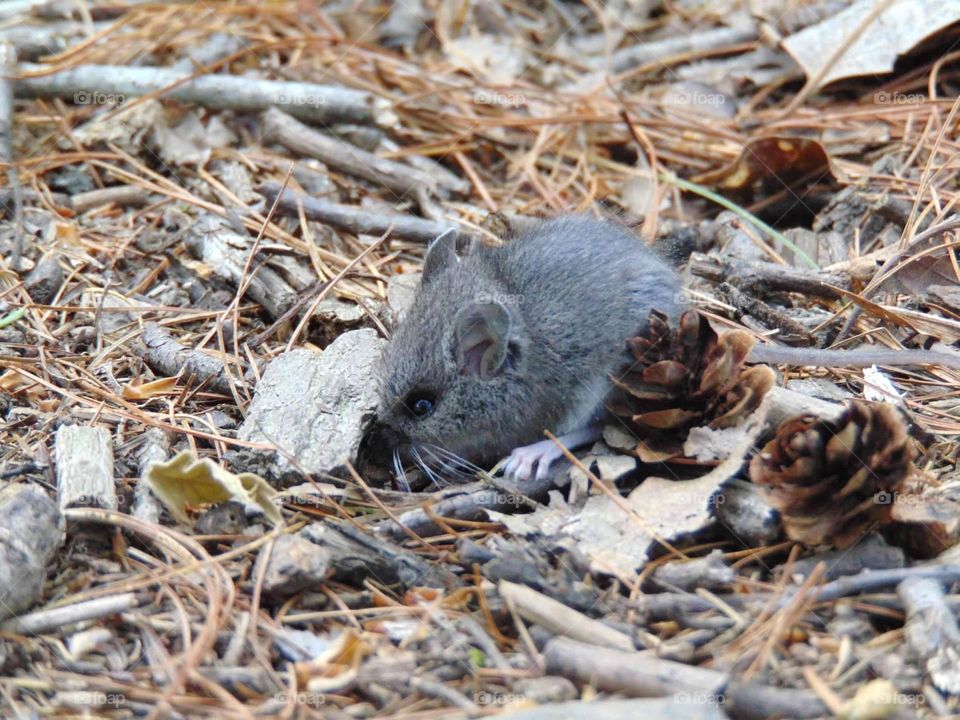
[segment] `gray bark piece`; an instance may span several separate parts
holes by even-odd
[[[419,290],[421,277],[420,273],[408,273],[410,274],[392,275],[387,282],[387,300],[392,314],[393,324],[397,325],[412,305]]]
[[[601,480],[616,483],[637,469],[638,463],[636,458],[624,455],[616,455],[606,454],[596,456],[597,472]]]
[[[723,553],[719,550],[714,550],[709,555],[686,562],[671,562],[657,568],[653,574],[653,580],[665,587],[673,587],[689,592],[693,592],[698,588],[703,588],[714,591],[728,588],[733,581],[735,574],[733,569],[724,562]]]
[[[61,514],[55,504],[43,490],[36,485],[16,484],[4,487],[0,492],[0,619],[5,619],[28,608],[39,600],[47,572],[47,564],[62,542],[63,536],[63,523]]]
[[[57,257],[49,254],[39,261],[36,266],[26,277],[24,283],[28,293],[33,301],[42,304],[48,303],[55,297],[63,282],[63,272]]]
[[[114,458],[110,433],[105,428],[71,425],[63,425],[56,432],[56,467],[58,498],[61,510],[72,507],[96,507],[117,510],[117,500],[114,479]]]
[[[162,428],[150,427],[143,434],[144,441],[138,452],[137,460],[140,473],[134,492],[133,515],[140,520],[152,523],[158,523],[161,515],[161,509],[159,501],[153,493],[146,478],[146,474],[151,464],[164,462],[168,459],[170,451],[170,437]]]
[[[263,592],[273,598],[288,597],[298,592],[316,587],[326,580],[330,566],[330,554],[327,549],[319,547],[298,533],[297,535],[282,535],[276,539],[268,560],[263,583]],[[266,555],[262,552],[257,562],[262,562]]]
[[[362,329],[341,334],[322,354],[308,349],[291,350],[272,360],[266,368],[239,434],[239,439],[275,445],[279,448],[275,462],[280,474],[295,470],[313,474],[332,473],[344,467],[344,461],[355,459],[364,428],[374,414],[377,402],[375,367],[385,341],[372,329]]]

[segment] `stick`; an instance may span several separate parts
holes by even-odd
[[[339,138],[317,131],[277,108],[270,108],[262,116],[265,138],[278,143],[300,155],[316,158],[330,167],[387,188],[401,196],[412,194],[421,187],[434,192],[442,184],[440,176],[435,177],[409,165],[375,155]]]
[[[392,228],[391,237],[412,241],[428,243],[452,227],[448,224],[413,217],[384,215],[311,197],[286,188],[280,197],[276,214],[296,217],[301,207],[307,219],[323,222],[356,235],[363,234],[381,236]],[[260,186],[259,191],[269,202],[273,201],[281,190],[281,185],[273,181],[269,181]]]
[[[161,92],[166,98],[190,105],[239,111],[261,111],[271,107],[282,108],[292,115],[307,121],[324,123],[335,122],[390,125],[396,120],[386,101],[369,93],[346,88],[299,82],[285,82],[224,75],[207,75],[191,79],[191,73],[153,67],[135,67],[100,65],[80,65],[51,75],[45,66],[21,62],[18,69],[21,75],[37,74],[16,80],[15,90],[18,96],[57,97],[71,98],[82,93],[90,95],[97,93],[134,97]]]

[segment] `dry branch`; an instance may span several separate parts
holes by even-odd
[[[600,621],[592,619],[568,607],[562,603],[525,586],[501,580],[498,586],[499,594],[511,603],[519,615],[529,622],[539,625],[554,634],[561,634],[574,640],[579,640],[594,646],[626,651],[634,650],[634,642],[630,637]]]
[[[689,268],[693,274],[710,280],[716,283],[729,282],[743,291],[768,293],[772,291],[794,292],[821,297],[834,298],[843,297],[834,288],[851,289],[851,279],[848,274],[841,272],[816,271],[764,262],[747,262],[733,258],[725,259],[698,255],[691,258]]]
[[[148,199],[148,189],[135,185],[120,185],[76,194],[70,197],[70,204],[73,210],[80,212],[96,207],[113,203],[122,206],[144,205]]]
[[[317,550],[328,554],[330,567],[336,579],[361,586],[366,578],[373,578],[388,584],[397,584],[404,589],[419,586],[454,588],[460,585],[460,581],[442,566],[431,565],[415,554],[363,532],[347,522],[328,518],[324,524],[315,523],[302,531],[302,536],[317,546]]]
[[[165,330],[155,323],[148,323],[144,326],[141,343],[133,348],[153,370],[164,376],[175,376],[181,373],[196,384],[202,384],[217,392],[230,394],[230,384],[223,364],[218,358],[198,350],[185,347]]]
[[[940,582],[931,578],[914,577],[904,580],[896,590],[903,600],[907,615],[904,632],[908,645],[913,653],[923,659],[934,683],[940,690],[952,694],[960,694],[960,631],[953,611],[948,605]]]
[[[93,600],[51,609],[37,611],[8,621],[3,624],[3,631],[36,634],[46,633],[66,625],[91,621],[119,614],[138,605],[135,593],[123,593]]]
[[[271,108],[263,114],[262,120],[266,139],[281,144],[299,155],[314,158],[321,161],[330,167],[389,189],[402,198],[409,195],[414,196],[418,188],[436,192],[445,177],[439,174],[432,176],[411,166],[377,156],[337,137],[322,133],[304,124],[277,108]]]
[[[196,221],[189,230],[184,242],[192,254],[208,266],[214,274],[238,287],[245,287],[245,294],[261,305],[271,318],[278,318],[296,303],[298,293],[279,273],[259,262],[251,262],[250,253],[256,248],[253,238],[237,233],[227,221],[208,213]]]
[[[750,26],[745,28],[720,28],[691,33],[677,37],[645,43],[632,44],[614,53],[610,61],[611,69],[618,73],[639,65],[662,60],[670,56],[701,52],[707,52],[716,48],[752,41],[757,38],[756,30]]]
[[[717,670],[695,667],[659,658],[649,652],[620,650],[588,643],[559,635],[547,641],[542,651],[548,672],[591,684],[599,690],[624,694],[631,697],[663,696],[681,692],[692,692],[720,699],[729,679],[729,674]]]
[[[281,196],[276,210],[280,214],[296,217],[301,206],[307,219],[323,222],[356,235],[364,234],[380,236],[390,232],[390,237],[428,243],[451,228],[452,224],[438,222],[400,215],[384,215],[307,196],[286,188]],[[272,203],[280,192],[281,185],[273,181],[269,181],[260,186],[260,192]]]
[[[385,101],[369,93],[346,88],[302,82],[288,82],[221,75],[206,75],[191,79],[190,73],[160,68],[99,65],[80,65],[49,75],[46,67],[29,63],[20,63],[21,78],[16,81],[16,95],[23,97],[73,97],[81,92],[90,96],[96,93],[128,97],[137,97],[152,93],[160,93],[167,99],[213,109],[224,109],[246,112],[276,107],[306,121],[324,123],[339,122],[390,125],[396,120]]]
[[[75,42],[84,40],[91,34],[102,32],[108,27],[108,23],[100,22],[89,24],[72,21],[59,21],[37,26],[18,24],[0,30],[0,41],[8,42],[16,48],[18,56],[23,59],[32,59],[62,51]]]

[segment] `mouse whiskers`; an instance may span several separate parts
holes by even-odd
[[[437,474],[430,466],[423,457],[416,446],[411,445],[410,450],[411,456],[415,463],[424,473],[431,482],[437,487],[442,487],[445,485]]]
[[[398,448],[394,448],[392,455],[395,477],[398,484],[403,492],[410,492],[411,488],[405,471],[403,467],[402,461],[400,456],[400,452]]]
[[[476,474],[484,472],[482,468],[452,452],[440,446],[431,444],[423,446],[424,451],[428,453],[439,462],[442,468],[448,473],[462,479],[472,479]]]

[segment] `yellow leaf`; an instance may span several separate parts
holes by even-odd
[[[82,247],[83,244],[76,224],[68,221],[56,222],[54,228],[55,237],[59,241],[67,245],[75,247]]]
[[[181,258],[179,261],[188,269],[204,279],[210,278],[213,274],[213,269],[210,265],[200,261],[189,258]]]
[[[12,369],[0,375],[0,389],[11,392],[19,387],[28,383],[28,381],[18,372]]]
[[[129,400],[146,400],[156,397],[168,394],[176,389],[177,377],[167,377],[139,385],[129,384],[125,385],[122,389],[122,397]]]
[[[185,507],[219,503],[232,500],[247,504],[254,504],[261,508],[269,520],[276,526],[282,523],[281,513],[273,498],[278,494],[265,480],[252,473],[233,474],[208,459],[198,459],[188,451],[184,451],[165,463],[151,463],[144,477],[155,494],[164,504],[173,517],[181,522],[190,523]]]
[[[885,679],[875,679],[859,687],[854,697],[844,704],[837,717],[846,720],[881,720],[890,716],[897,710],[898,702],[896,687],[889,681]]]

